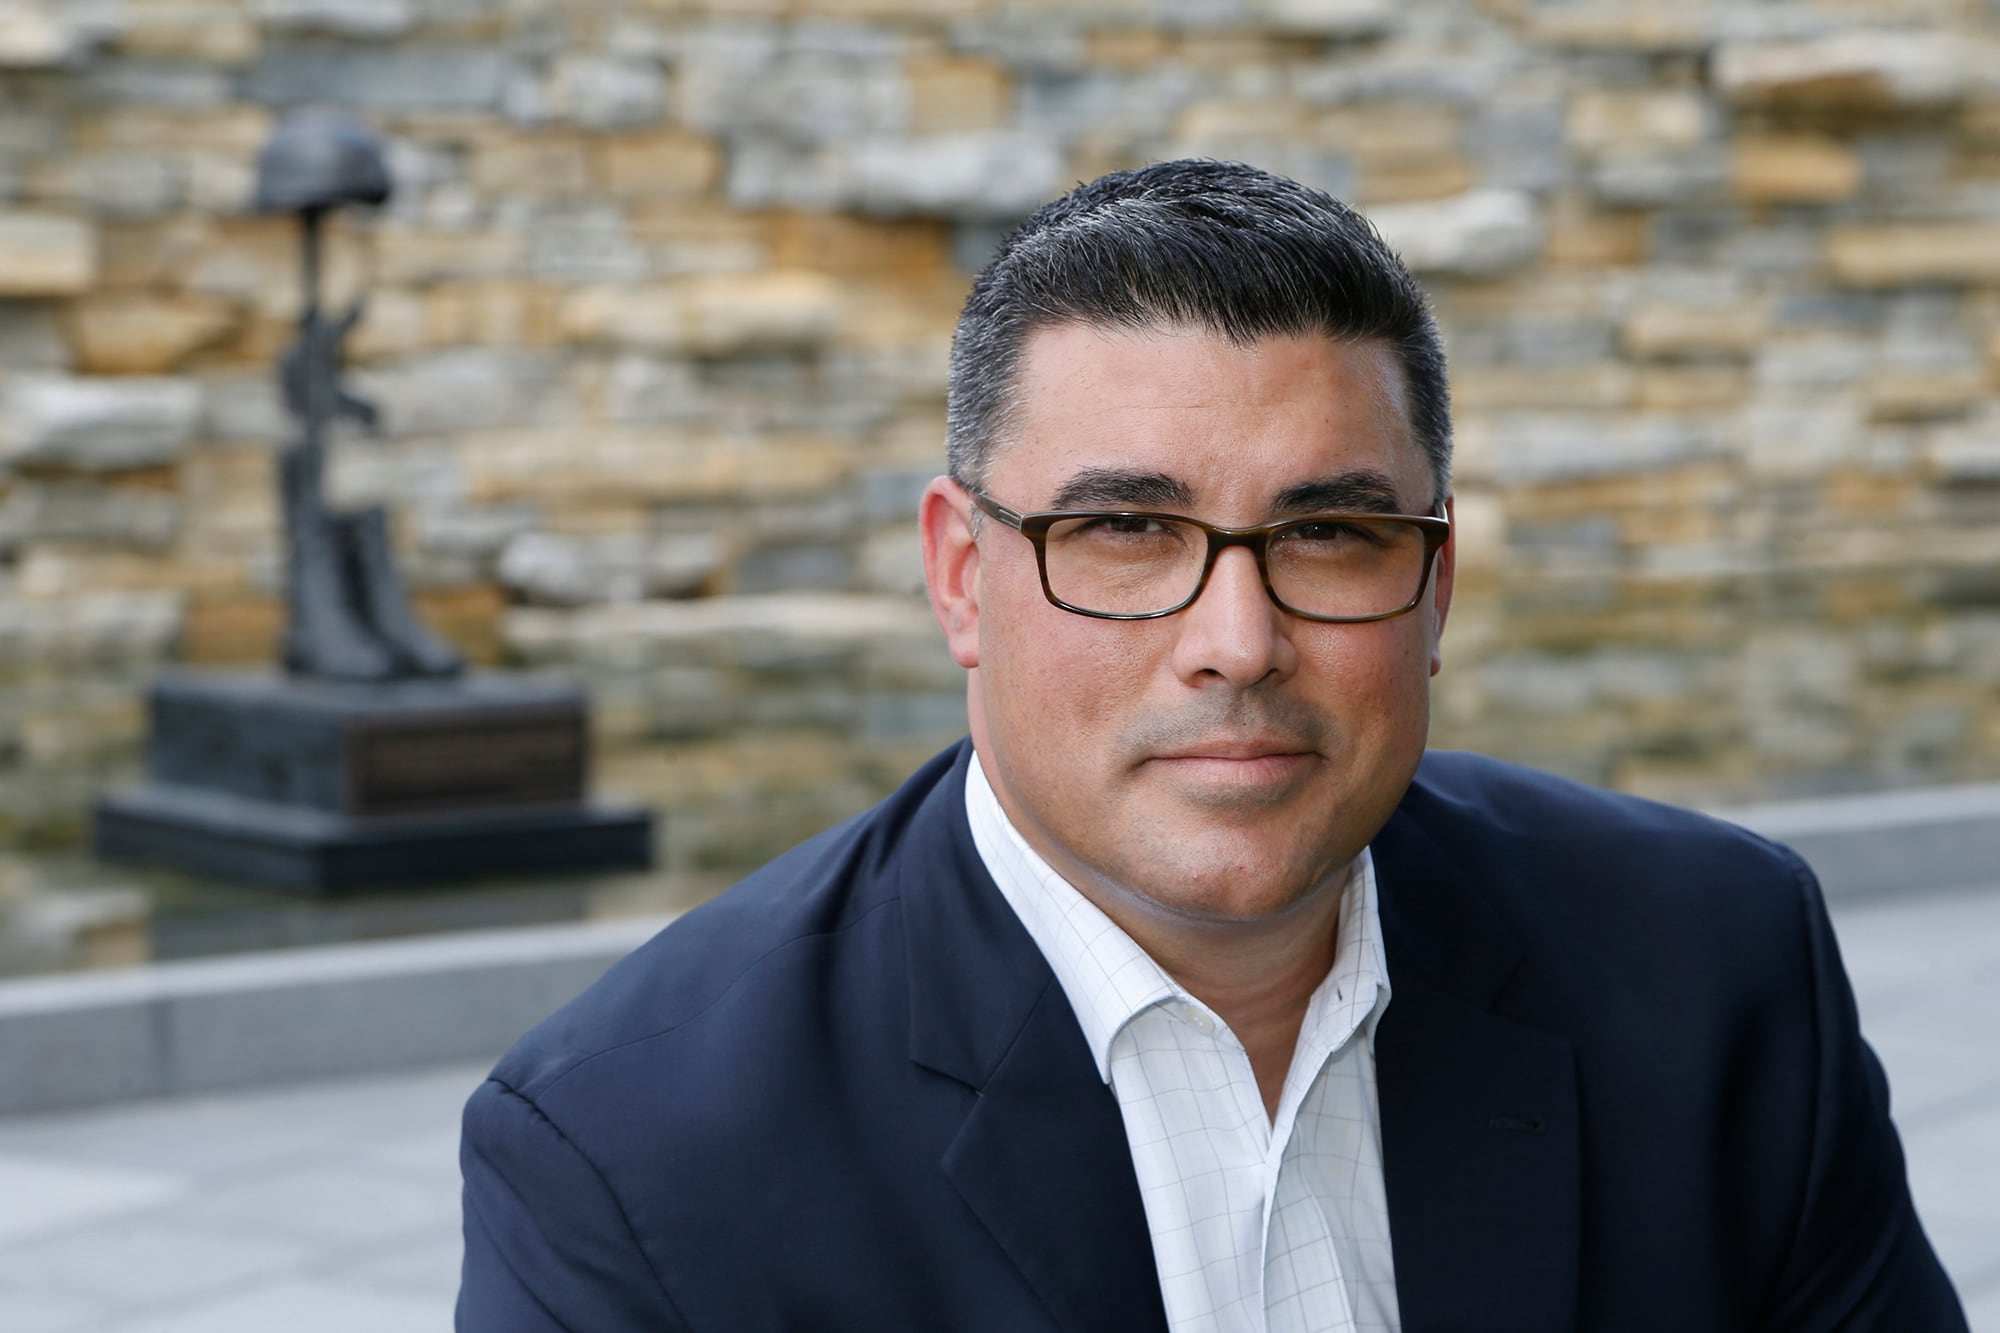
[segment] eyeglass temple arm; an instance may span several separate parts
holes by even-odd
[[[977,489],[970,487],[964,487],[968,494],[980,508],[996,519],[1018,530],[1022,528],[1024,518],[1022,514],[1003,505]]]

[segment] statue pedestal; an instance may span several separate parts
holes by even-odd
[[[101,798],[95,811],[94,850],[105,860],[165,865],[194,874],[312,893],[483,876],[644,869],[652,862],[652,815],[643,809],[601,806],[586,799],[589,748],[584,693],[563,680],[499,674],[360,685],[261,673],[168,673],[156,679],[151,691],[147,779]]]

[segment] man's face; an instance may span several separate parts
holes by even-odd
[[[1186,921],[1239,922],[1275,918],[1338,875],[1384,823],[1409,783],[1426,742],[1431,677],[1451,588],[1452,546],[1441,549],[1424,601],[1404,617],[1360,625],[1306,622],[1270,602],[1249,549],[1223,550],[1202,595],[1187,609],[1159,619],[1122,622],[1076,616],[1044,599],[1032,545],[1012,528],[988,519],[973,542],[966,493],[940,478],[924,501],[925,554],[933,601],[959,663],[968,667],[972,738],[1008,817],[1050,865],[1103,905]],[[992,462],[985,490],[1010,509],[1135,508],[1182,513],[1220,525],[1243,526],[1340,508],[1428,513],[1435,491],[1426,459],[1409,430],[1401,370],[1383,345],[1274,337],[1243,348],[1205,331],[1109,331],[1064,324],[1032,333],[1024,349],[1014,433]]]

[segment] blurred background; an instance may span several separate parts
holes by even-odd
[[[296,222],[249,214],[257,151],[286,109],[329,101],[362,115],[387,141],[397,194],[378,218],[337,232],[330,281],[369,302],[350,347],[353,386],[380,403],[384,430],[335,447],[335,490],[393,504],[405,570],[429,619],[482,665],[574,673],[592,692],[598,786],[663,812],[660,872],[587,886],[458,897],[499,920],[651,909],[692,899],[881,795],[963,727],[962,686],[923,603],[913,504],[941,462],[947,339],[970,276],[1033,205],[1105,170],[1183,154],[1243,159],[1324,187],[1368,211],[1433,291],[1453,364],[1462,564],[1434,737],[1643,794],[1704,805],[2000,778],[2000,4],[1993,0],[1661,0],[1050,0],[0,0],[0,971],[36,971],[471,922],[470,906],[272,907],[265,897],[94,866],[82,853],[93,795],[137,771],[152,671],[270,663],[283,611],[273,460],[288,431],[273,368],[299,313]]]

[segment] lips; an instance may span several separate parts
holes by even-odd
[[[1202,743],[1162,754],[1154,757],[1165,760],[1205,760],[1248,761],[1269,758],[1300,757],[1310,753],[1295,743],[1274,741],[1216,741]]]
[[[1157,756],[1153,762],[1157,770],[1171,775],[1185,788],[1216,794],[1231,792],[1241,796],[1259,792],[1268,797],[1290,789],[1307,774],[1315,758],[1312,753],[1267,743],[1248,742],[1199,745],[1191,749]]]

